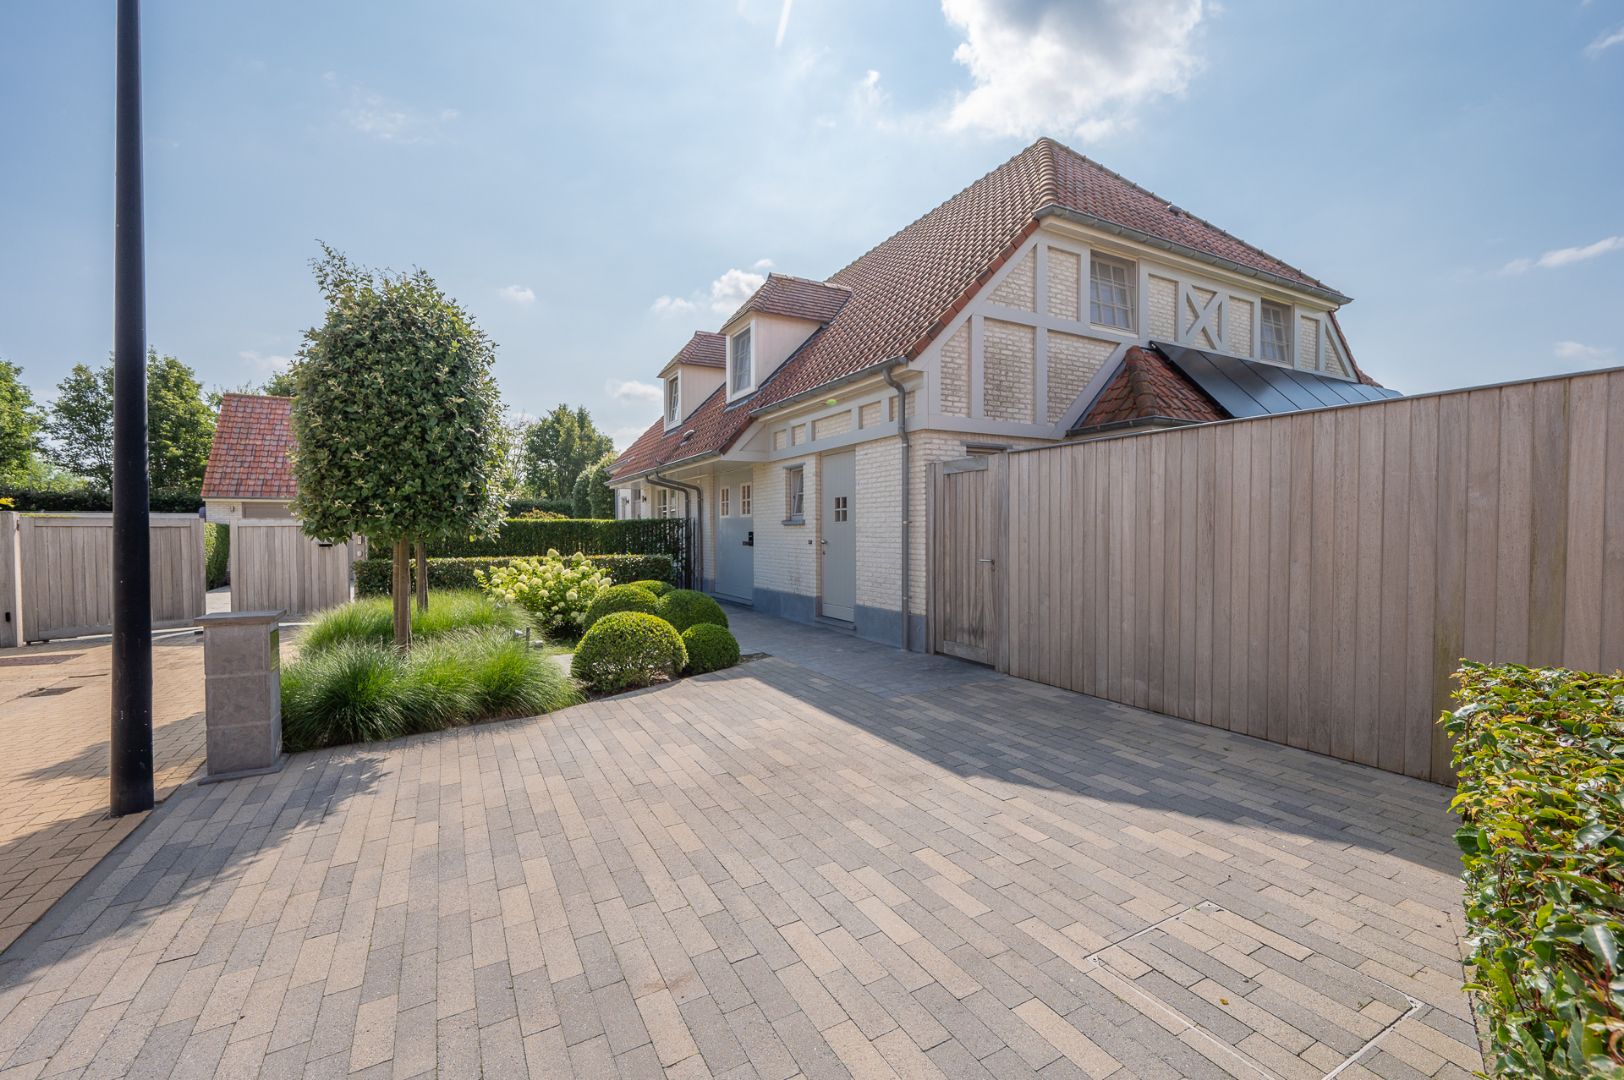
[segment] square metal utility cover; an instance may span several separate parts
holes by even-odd
[[[1367,1053],[1401,1020],[1425,1008],[1421,1002],[1338,961],[1212,903],[1203,902],[1090,956],[1094,979],[1229,1074],[1271,1080],[1337,1076]]]

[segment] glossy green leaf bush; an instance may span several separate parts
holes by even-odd
[[[1492,1073],[1502,1077],[1624,1077],[1624,813],[1624,678],[1509,665],[1491,666],[1467,662],[1457,674],[1461,707],[1444,717],[1454,742],[1459,791],[1452,804],[1464,822],[1455,836],[1463,854],[1466,914],[1471,933],[1473,988],[1493,1046]]]
[[[630,688],[647,686],[657,681],[674,677],[687,665],[688,659],[682,638],[670,624],[655,615],[639,611],[617,611],[597,620],[585,633],[573,657],[571,673],[589,688],[600,693],[611,693]]]
[[[724,628],[728,626],[727,616],[719,604],[710,596],[694,590],[674,589],[659,598],[658,614],[669,622],[680,632],[699,624],[713,624]]]
[[[688,655],[688,671],[692,674],[701,674],[726,668],[736,665],[740,659],[740,649],[736,639],[726,628],[710,623],[699,623],[682,632],[682,639]]]

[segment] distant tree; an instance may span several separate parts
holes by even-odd
[[[147,363],[149,477],[153,488],[200,490],[214,429],[214,413],[192,369],[177,359],[149,348]],[[51,441],[45,455],[53,462],[103,488],[111,487],[112,457],[113,369],[110,363],[96,370],[78,363],[58,386],[58,393],[44,428]]]
[[[35,466],[35,457],[42,420],[35,407],[31,392],[21,380],[21,367],[0,359],[0,482],[17,483]]]
[[[587,467],[613,449],[612,439],[597,430],[585,406],[574,408],[561,404],[529,427],[525,435],[523,475],[527,489],[538,498],[572,498],[576,481]]]
[[[295,394],[296,382],[292,369],[274,372],[260,387],[258,393],[271,396],[290,397]]]
[[[503,505],[501,404],[491,372],[495,348],[466,311],[444,293],[426,272],[386,273],[359,268],[325,244],[322,257],[312,261],[316,281],[328,304],[324,324],[307,332],[295,366],[292,423],[298,449],[293,460],[299,493],[293,505],[308,535],[339,543],[358,533],[392,546],[395,641],[402,649],[410,645],[409,553],[412,544],[488,533],[499,525]]]
[[[609,467],[618,456],[611,451],[583,471],[577,480],[572,494],[573,512],[577,518],[610,518],[614,516],[615,502],[614,490],[609,484]]]

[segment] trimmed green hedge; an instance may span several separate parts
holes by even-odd
[[[684,557],[686,543],[686,522],[682,519],[647,519],[627,520],[571,519],[556,520],[509,519],[504,521],[498,534],[491,537],[434,542],[431,555],[449,557],[540,556],[552,549],[566,554],[578,551],[588,554],[664,554],[677,563]]]
[[[624,611],[635,611],[651,614],[655,614],[658,604],[656,594],[636,584],[617,584],[599,591],[589,604],[582,620],[583,630],[589,630],[598,621],[611,614]]]
[[[229,571],[230,538],[229,525],[224,523],[206,523],[204,527],[204,551],[206,586],[211,590],[227,583]]]
[[[608,570],[617,585],[643,579],[670,581],[675,577],[674,559],[658,554],[599,554],[589,556],[592,562]],[[429,584],[431,589],[476,589],[480,586],[474,576],[474,570],[488,571],[494,567],[510,565],[516,557],[485,557],[439,558],[430,557],[429,562]],[[356,596],[387,595],[391,592],[391,560],[387,558],[373,558],[355,562]],[[413,560],[413,580],[415,586],[415,560]]]
[[[688,657],[688,672],[692,674],[702,674],[734,666],[740,661],[741,653],[737,640],[727,629],[712,623],[700,623],[687,628],[681,635]]]
[[[657,613],[676,628],[679,633],[699,624],[711,624],[727,628],[728,620],[724,610],[712,597],[696,590],[674,589],[659,597]]]
[[[603,616],[584,634],[572,658],[571,674],[594,691],[605,694],[649,685],[658,680],[673,678],[687,666],[688,658],[682,638],[670,624],[655,615],[636,611],[620,611]]]
[[[1461,707],[1444,717],[1455,744],[1458,792],[1452,804],[1465,822],[1455,835],[1463,854],[1466,914],[1472,935],[1473,990],[1493,1044],[1492,1073],[1502,1077],[1624,1077],[1624,825],[1624,677],[1467,662],[1457,674]]]
[[[10,508],[20,512],[109,512],[112,508],[110,492],[101,488],[88,487],[70,490],[56,490],[0,487],[0,497],[12,498],[14,505]],[[203,506],[202,500],[198,492],[170,489],[153,489],[149,496],[149,509],[155,513],[195,513]]]

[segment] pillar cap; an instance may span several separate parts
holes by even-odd
[[[206,628],[216,626],[247,625],[279,622],[285,613],[285,609],[273,610],[211,613],[199,617],[195,620],[195,624]]]

